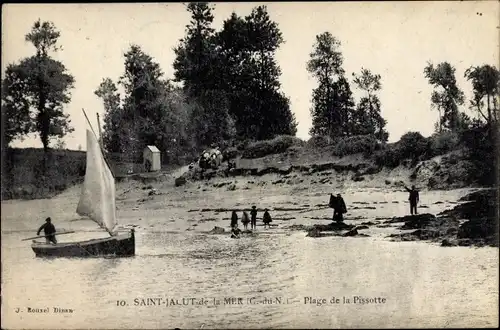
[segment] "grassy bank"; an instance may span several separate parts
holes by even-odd
[[[261,141],[248,141],[229,143],[223,150],[226,159],[236,162],[236,169],[232,169],[232,174],[253,176],[268,173],[288,174],[295,171],[299,175],[330,170],[338,172],[351,172],[348,180],[359,181],[380,176],[379,181],[391,179],[388,175],[399,172],[408,173],[402,178],[405,182],[417,184],[420,188],[442,189],[478,186],[493,186],[496,182],[494,174],[495,163],[493,143],[484,129],[467,130],[459,134],[446,132],[426,138],[416,132],[406,133],[398,142],[388,144],[379,142],[375,137],[369,135],[345,137],[336,139],[318,136],[305,141],[291,136],[279,136],[271,140]],[[64,150],[50,150],[44,162],[44,154],[42,149],[28,148],[26,149],[9,149],[3,158],[2,185],[2,199],[29,199],[50,197],[81,181],[85,172],[85,152]],[[111,158],[114,175],[124,175],[131,167],[136,173],[142,170],[140,164],[119,164]],[[186,176],[188,180],[206,179],[217,175],[226,176],[230,173],[223,168],[228,164],[223,164],[222,169],[201,176],[191,173]]]
[[[71,186],[82,181],[85,173],[86,157],[86,153],[81,151],[63,150],[51,150],[45,155],[43,149],[31,148],[14,148],[4,151],[2,157],[2,183],[1,190],[2,200],[19,198],[26,199],[47,198],[53,196]]]

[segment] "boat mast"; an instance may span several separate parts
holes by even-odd
[[[102,132],[101,128],[100,121],[99,113],[96,113],[98,126],[99,134],[99,139],[98,139],[100,147],[101,147],[101,150],[104,150],[103,145]]]
[[[102,137],[102,133],[100,125],[99,115],[97,112],[97,119],[99,132],[99,136],[97,136],[96,132],[95,132],[91,123],[84,109],[82,107],[82,110],[92,131],[96,137],[97,140],[99,144],[102,156],[108,167],[113,177],[115,180],[115,176],[108,161],[107,160],[104,150],[101,137]],[[115,236],[105,227],[103,228],[107,231],[110,236]]]
[[[102,139],[99,138],[102,137],[102,136],[99,118],[99,116],[97,113],[97,118],[99,126],[99,130],[100,136],[98,137],[94,130],[92,125],[84,109],[82,107],[82,110],[92,131],[96,137],[96,138],[99,143],[102,155],[114,179],[116,179],[116,177],[109,162],[108,162],[102,143]]]

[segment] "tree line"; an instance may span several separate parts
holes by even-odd
[[[290,108],[290,100],[283,92],[279,81],[281,70],[274,55],[285,40],[277,23],[270,18],[266,6],[256,6],[248,16],[230,15],[218,31],[212,27],[214,6],[207,3],[189,3],[186,10],[192,15],[183,37],[174,48],[174,79],[166,78],[158,63],[138,45],[132,45],[124,55],[124,72],[116,82],[105,77],[93,93],[102,100],[105,112],[104,120],[103,141],[105,150],[139,157],[143,147],[152,144],[158,146],[167,162],[174,162],[187,153],[195,154],[200,150],[213,144],[226,145],[241,141],[270,139],[278,135],[295,135],[297,130],[295,117]],[[49,149],[51,141],[73,131],[69,117],[63,108],[70,102],[75,80],[63,64],[51,56],[60,49],[58,42],[60,33],[52,23],[38,20],[24,39],[35,47],[35,54],[7,67],[2,84],[2,150],[8,147],[12,141],[29,133],[38,133],[45,151]],[[344,69],[340,41],[328,31],[316,36],[306,69],[318,82],[312,93],[311,105],[312,126],[310,135],[335,137],[362,135],[371,135],[383,142],[387,141],[386,121],[382,116],[382,104],[377,94],[382,88],[382,76],[362,67],[359,73],[352,73],[350,82]],[[479,126],[494,127],[498,122],[498,97],[500,78],[498,69],[490,65],[474,66],[465,71],[464,76],[472,83],[473,96],[469,108],[478,113],[478,118],[472,119],[459,109],[465,104],[464,93],[457,87],[454,67],[446,62],[435,65],[429,62],[422,72],[432,87],[431,106],[439,111],[439,119],[435,131],[457,131]],[[363,93],[359,101],[355,103],[351,85]]]

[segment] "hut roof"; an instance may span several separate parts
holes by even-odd
[[[145,147],[154,153],[158,153],[161,151],[155,146],[149,145],[147,146]]]

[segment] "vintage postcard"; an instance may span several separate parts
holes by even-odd
[[[4,4],[2,15],[1,329],[253,329],[298,328],[403,328],[498,327],[499,291],[498,229],[499,47],[499,1],[355,2],[246,2],[31,4]]]

